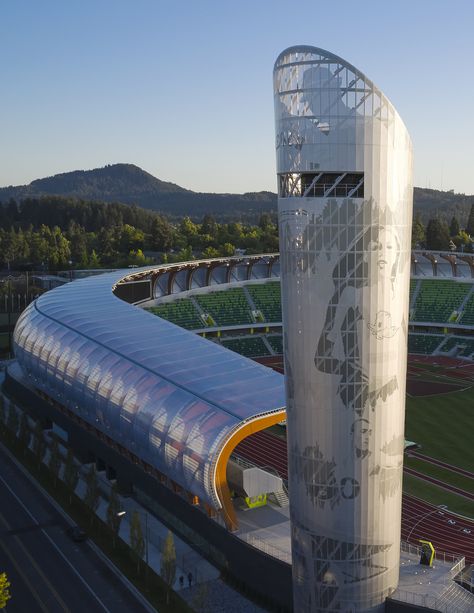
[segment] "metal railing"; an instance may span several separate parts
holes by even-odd
[[[465,557],[460,554],[452,554],[444,552],[435,551],[434,559],[440,562],[452,564],[452,569],[458,568],[455,574],[458,574],[465,566]],[[421,555],[421,546],[410,543],[406,541],[401,541],[400,546],[401,552],[406,553],[417,557]]]
[[[390,597],[396,601],[401,601],[406,603],[424,607],[431,610],[437,611],[441,613],[466,613],[466,609],[453,606],[452,602],[448,603],[445,602],[443,597],[432,596],[427,594],[421,594],[405,590],[397,589]]]
[[[239,538],[248,544],[262,551],[268,555],[278,559],[291,565],[291,551],[281,549],[258,537],[253,534],[245,533],[239,535]]]

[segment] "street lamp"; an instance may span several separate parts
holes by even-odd
[[[411,535],[416,527],[425,519],[431,515],[438,512],[438,511],[443,509],[447,509],[447,505],[438,505],[436,508],[427,513],[426,513],[419,518],[415,523],[411,529],[409,533],[407,539],[408,543],[411,536]]]

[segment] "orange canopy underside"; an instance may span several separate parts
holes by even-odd
[[[234,532],[238,527],[238,523],[231,497],[226,474],[228,461],[235,448],[242,440],[255,433],[278,423],[286,418],[286,410],[283,410],[249,421],[232,434],[225,444],[219,456],[216,468],[216,487],[218,495],[222,505],[222,512],[224,520],[228,529]]]

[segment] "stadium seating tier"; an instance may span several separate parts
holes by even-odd
[[[262,312],[267,322],[281,322],[282,318],[281,307],[281,303],[280,282],[269,282],[271,283],[259,284],[249,284],[246,286],[256,307]]]
[[[196,308],[190,299],[182,298],[171,302],[164,303],[148,309],[147,310],[152,313],[177,325],[190,330],[205,327]]]
[[[195,298],[204,312],[209,313],[218,326],[227,326],[253,323],[250,306],[242,288],[232,288],[222,291],[217,291],[210,293],[196,295]]]
[[[416,298],[415,309],[412,320],[416,321],[437,322],[441,323],[450,321],[453,312],[459,310],[464,299],[467,295],[471,288],[471,284],[464,283],[460,283],[450,280],[437,280],[431,279],[421,281],[420,290]]]

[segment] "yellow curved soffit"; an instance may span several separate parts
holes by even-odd
[[[242,440],[255,433],[278,423],[286,418],[286,410],[283,409],[276,412],[264,415],[248,421],[244,423],[236,430],[235,430],[225,442],[216,461],[214,483],[218,498],[222,506],[222,512],[223,518],[227,527],[230,531],[234,531],[238,529],[238,522],[231,497],[226,474],[228,461],[235,448]]]

